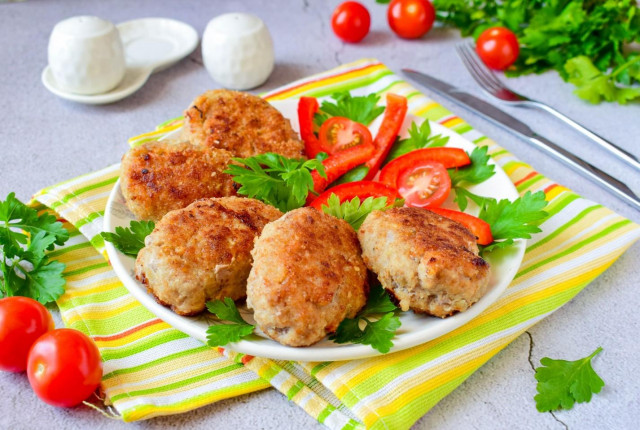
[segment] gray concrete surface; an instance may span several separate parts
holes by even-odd
[[[385,6],[364,0],[372,14],[372,31],[360,45],[345,45],[333,36],[330,27],[330,13],[338,1],[156,1],[30,1],[0,5],[0,118],[0,197],[14,190],[23,201],[42,187],[117,162],[127,148],[126,139],[180,113],[196,94],[217,86],[205,72],[199,51],[169,70],[152,76],[146,86],[129,98],[111,105],[94,107],[67,102],[52,95],[40,84],[40,75],[47,62],[46,50],[49,33],[57,21],[74,15],[93,14],[117,23],[137,18],[159,16],[184,20],[201,32],[210,18],[225,12],[242,11],[255,13],[264,20],[272,32],[276,54],[276,70],[260,92],[361,57],[377,57],[395,71],[406,65],[448,80],[476,95],[483,96],[454,53],[453,46],[460,39],[456,31],[435,29],[420,41],[398,40],[387,27]],[[610,269],[564,307],[512,343],[415,424],[415,428],[507,429],[625,429],[637,428],[640,421],[640,348],[637,335],[640,331],[638,280],[640,276],[640,244],[635,245]],[[148,428],[235,428],[278,429],[322,427],[273,389],[224,401],[185,414],[129,424],[108,420],[89,408],[57,409],[40,402],[30,390],[25,375],[0,373],[0,429],[44,428],[81,429]],[[640,155],[640,104],[590,106],[571,94],[572,88],[553,73],[509,80],[509,84],[519,91],[547,102],[636,155]],[[556,414],[538,413],[534,406],[535,384],[533,368],[543,356],[575,360],[590,353],[599,345],[605,349],[593,364],[607,385],[591,402]],[[436,99],[546,175],[638,222],[640,213],[548,157],[468,111],[434,95]],[[640,176],[546,114],[509,107],[508,111],[548,137],[640,190]]]

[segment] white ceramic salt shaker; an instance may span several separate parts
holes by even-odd
[[[48,55],[49,65],[59,88],[70,93],[87,95],[104,93],[116,87],[124,77],[126,67],[123,46],[117,28],[109,21],[93,16],[77,16],[59,22],[54,28],[50,37],[48,49]]]
[[[264,22],[256,16],[243,13],[229,13],[214,18],[208,24],[202,37],[202,54],[205,67],[213,79],[226,88],[240,90],[244,90],[256,87],[264,83],[270,75],[274,66],[274,51],[271,36]]]

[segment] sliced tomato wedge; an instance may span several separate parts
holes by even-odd
[[[298,115],[301,137],[304,142],[306,155],[310,158],[314,158],[318,153],[322,151],[320,143],[313,131],[313,120],[315,113],[319,110],[319,105],[316,98],[310,97],[300,97],[298,104]]]
[[[371,133],[367,127],[359,123],[344,117],[331,117],[322,124],[319,133],[319,137],[321,149],[328,154],[334,154],[349,148],[362,144],[372,144],[373,141]]]
[[[442,147],[426,148],[412,151],[393,160],[386,165],[380,173],[379,181],[394,187],[398,187],[397,181],[401,173],[409,168],[417,166],[425,162],[433,161],[441,164],[446,168],[461,167],[470,164],[471,161],[467,153],[463,150],[458,148]]]
[[[446,169],[442,164],[431,161],[426,161],[404,170],[400,175],[397,181],[397,189],[405,201],[405,206],[427,208],[440,206],[447,198],[451,189],[451,181]]]
[[[369,180],[373,179],[379,170],[382,163],[386,158],[399,132],[408,109],[408,103],[406,97],[390,93],[387,93],[386,98],[387,103],[382,123],[374,140],[374,145],[376,148],[376,153],[365,165],[370,169],[365,179]]]
[[[312,173],[314,184],[314,191],[317,193],[324,191],[328,185],[355,167],[363,163],[370,158],[374,151],[373,143],[370,142],[345,149],[330,156],[322,162],[327,178],[323,178],[315,169]],[[314,197],[311,193],[309,198],[313,199]]]
[[[451,210],[443,208],[430,208],[428,209],[438,214],[458,222],[468,228],[477,238],[477,243],[481,245],[488,245],[492,243],[493,239],[490,226],[488,223],[481,219],[466,213],[454,210]]]
[[[361,201],[369,197],[387,197],[387,204],[390,205],[397,199],[401,197],[397,190],[382,183],[370,181],[357,181],[336,186],[326,190],[313,201],[310,206],[321,210],[322,205],[327,205],[327,201],[332,194],[336,194],[341,202],[352,199],[355,197],[359,197]]]

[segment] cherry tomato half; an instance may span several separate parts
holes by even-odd
[[[354,1],[348,1],[341,4],[334,10],[331,21],[333,31],[338,37],[347,42],[356,43],[360,41],[368,34],[370,26],[370,15],[366,7],[359,3]]]
[[[392,0],[389,5],[387,17],[390,28],[400,37],[408,39],[413,39],[421,37],[425,34],[432,28],[435,18],[435,11],[433,5],[427,0]]]
[[[509,29],[502,27],[492,27],[482,32],[476,42],[476,51],[481,59],[488,67],[498,70],[505,70],[517,60],[519,53],[519,43],[515,34]]]
[[[442,164],[431,161],[427,161],[415,165],[401,172],[398,178],[398,191],[405,200],[405,206],[426,208],[440,206],[447,198],[451,189],[451,181],[446,169]]]
[[[493,238],[490,225],[483,220],[469,214],[463,212],[441,208],[430,208],[428,209],[438,214],[458,222],[462,224],[476,236],[478,245],[488,245],[493,242]]]
[[[64,328],[51,331],[41,336],[33,345],[28,355],[27,373],[29,381],[34,391],[43,401],[54,406],[63,407],[69,407],[79,404],[93,393],[100,383],[102,376],[102,362],[98,349],[92,340],[80,331]]]
[[[344,117],[331,117],[323,123],[319,131],[319,137],[322,150],[330,155],[334,154],[348,148],[361,144],[371,144],[373,140],[371,133],[367,127],[361,124]]]
[[[44,305],[30,298],[14,296],[0,299],[0,371],[23,372],[27,367],[27,359],[29,350],[35,341],[46,332],[54,329],[54,323],[50,314]]]

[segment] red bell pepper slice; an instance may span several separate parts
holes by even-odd
[[[432,148],[425,148],[412,151],[393,160],[386,165],[380,173],[379,181],[393,187],[398,187],[397,180],[408,169],[417,168],[421,165],[428,162],[436,162],[441,164],[446,168],[462,167],[471,163],[469,156],[465,151],[459,148],[445,147],[436,147]]]
[[[298,115],[301,139],[304,141],[306,155],[310,158],[315,158],[318,153],[321,152],[321,146],[319,141],[313,131],[313,122],[314,114],[318,111],[319,107],[318,101],[312,97],[300,97],[298,105]]]
[[[386,97],[387,103],[384,116],[382,123],[374,140],[374,145],[376,148],[376,153],[365,165],[370,169],[364,180],[370,180],[374,178],[396,139],[401,127],[408,109],[408,103],[406,97],[390,93],[387,93]]]
[[[490,225],[483,220],[469,214],[463,212],[441,208],[428,208],[428,210],[458,222],[468,228],[477,238],[477,243],[480,245],[488,245],[493,242],[493,238]]]
[[[357,181],[343,184],[333,187],[325,191],[316,198],[310,205],[321,211],[322,204],[326,206],[329,198],[332,194],[336,194],[341,202],[352,199],[355,197],[359,197],[361,201],[369,197],[387,197],[387,205],[393,204],[395,200],[401,197],[396,189],[378,182],[368,181]]]
[[[341,176],[355,167],[363,163],[371,157],[375,149],[371,143],[366,143],[345,149],[330,156],[322,162],[327,178],[321,177],[319,173],[315,170],[311,172],[314,183],[314,192],[319,193],[325,190],[327,186],[333,182]]]

